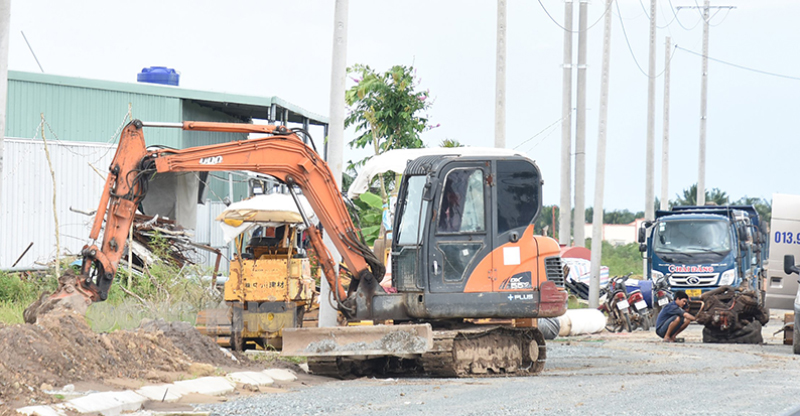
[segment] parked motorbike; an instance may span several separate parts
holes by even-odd
[[[609,279],[606,288],[601,288],[600,295],[601,306],[598,308],[608,315],[606,329],[611,332],[620,332],[624,330],[631,332],[631,313],[627,290],[624,283],[630,276],[630,274],[623,276],[615,276]]]
[[[674,300],[674,295],[669,284],[669,275],[665,275],[660,277],[654,281],[652,302],[653,306],[653,313],[656,318],[663,307]]]
[[[652,316],[653,310],[649,308],[645,300],[641,289],[634,289],[628,295],[628,302],[631,307],[631,311],[630,313],[631,317],[632,329],[641,328],[645,331],[649,330],[652,324]]]

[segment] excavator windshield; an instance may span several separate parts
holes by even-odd
[[[395,237],[398,245],[417,245],[421,244],[421,237],[423,224],[428,207],[429,202],[422,199],[423,192],[426,181],[426,176],[410,176],[407,182],[407,191],[402,204],[398,206],[398,210],[397,214],[401,216],[399,228]]]

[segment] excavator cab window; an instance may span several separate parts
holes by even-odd
[[[500,160],[497,164],[497,229],[498,235],[517,228],[523,228],[533,223],[540,208],[541,187],[539,173],[535,166],[525,160]]]
[[[437,231],[441,233],[481,232],[485,231],[483,173],[482,169],[454,169],[447,174],[438,216],[439,221]]]
[[[419,245],[421,242],[421,233],[429,203],[429,201],[423,199],[423,194],[426,181],[426,176],[410,176],[407,181],[407,187],[406,196],[402,208],[397,211],[401,218],[396,238],[398,245]]]

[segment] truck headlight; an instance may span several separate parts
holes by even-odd
[[[734,281],[736,276],[735,269],[724,271],[720,279],[719,284],[720,286],[729,285],[733,284]]]
[[[651,270],[651,280],[655,282],[662,278],[663,278],[664,274],[656,270]]]

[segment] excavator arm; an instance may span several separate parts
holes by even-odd
[[[148,124],[135,119],[122,132],[89,237],[95,242],[103,230],[103,240],[100,248],[94,244],[85,246],[82,252],[83,259],[80,276],[61,278],[56,293],[29,308],[49,309],[53,303],[69,299],[73,308],[105,300],[123,254],[125,244],[137,208],[146,195],[148,180],[154,173],[194,171],[198,172],[243,170],[266,174],[301,189],[344,261],[356,278],[347,291],[339,281],[335,272],[336,263],[322,241],[321,233],[314,227],[308,227],[311,244],[318,256],[326,278],[333,291],[340,309],[347,311],[346,299],[361,282],[379,288],[376,282],[383,277],[385,267],[360,239],[338,189],[334,176],[326,163],[294,133],[282,126],[207,122],[159,123]],[[243,133],[266,133],[272,136],[178,150],[170,149],[146,150],[142,127],[178,127],[184,130]],[[31,315],[34,322],[36,313],[25,313]]]

